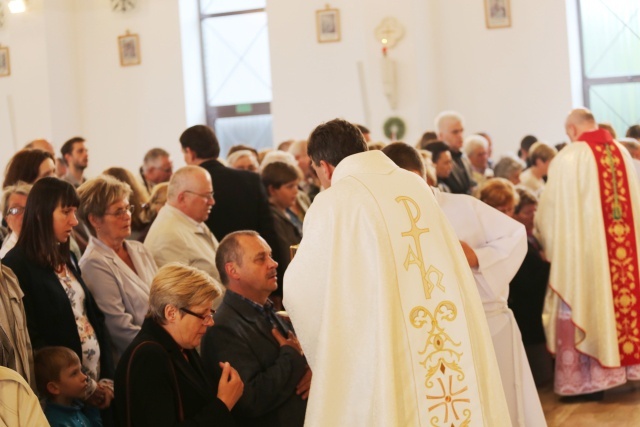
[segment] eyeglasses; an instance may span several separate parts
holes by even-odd
[[[212,309],[210,309],[210,313],[208,314],[198,314],[189,310],[190,309],[184,308],[180,308],[179,310],[191,315],[200,319],[205,323],[209,321],[213,322],[216,310]]]
[[[114,212],[110,213],[106,213],[103,215],[109,215],[114,216],[120,218],[124,218],[127,214],[132,215],[135,209],[135,205],[129,205],[127,206],[119,209]]]
[[[14,208],[9,208],[7,211],[7,216],[12,215],[18,215],[24,212],[25,211],[25,207],[12,207]]]
[[[188,190],[184,190],[185,193],[188,193],[196,195],[201,197],[205,199],[206,200],[214,200],[214,193],[213,191],[204,193],[199,193]]]

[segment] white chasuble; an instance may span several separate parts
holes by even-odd
[[[473,197],[467,195],[443,193],[434,188],[435,197],[454,230],[458,239],[468,244],[474,251],[478,259],[479,266],[471,269],[480,295],[489,326],[513,426],[526,427],[547,426],[538,394],[525,351],[520,332],[512,311],[508,307],[509,284],[517,272],[527,254],[527,238],[524,226],[501,212]]]
[[[305,423],[307,427],[324,426],[507,426],[511,424],[489,331],[473,276],[454,232],[438,206],[429,187],[417,175],[400,169],[378,150],[348,156],[335,168],[331,187],[317,196],[305,218],[303,239],[284,279],[284,302],[313,372],[313,376]]]
[[[586,142],[574,142],[565,147],[554,159],[549,169],[547,185],[541,197],[535,221],[539,239],[551,264],[549,287],[546,295],[543,319],[548,349],[555,354],[558,346],[557,326],[558,314],[563,302],[570,308],[571,321],[575,324],[575,347],[581,353],[595,359],[605,368],[622,367],[615,308],[620,301],[636,304],[637,285],[633,284],[631,295],[625,298],[614,298],[607,237],[609,231],[619,228],[606,226],[611,219],[603,216],[603,199],[600,188],[600,179],[596,158]],[[612,166],[617,172],[617,185],[628,185],[629,194],[615,194],[629,204],[631,218],[626,219],[635,225],[633,239],[636,244],[617,250],[612,250],[612,258],[637,271],[640,266],[630,255],[637,255],[640,248],[640,187],[633,170],[632,160],[624,148],[616,142],[621,158]],[[604,176],[606,182],[612,182],[612,178]],[[632,353],[638,354],[637,343]],[[634,309],[632,314],[637,318],[638,314]],[[623,241],[633,237],[628,235]]]

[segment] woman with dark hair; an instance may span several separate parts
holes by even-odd
[[[27,200],[22,230],[15,247],[7,253],[2,262],[16,274],[24,295],[23,299],[27,320],[27,325],[33,348],[37,349],[46,346],[63,346],[74,350],[82,362],[83,369],[90,379],[87,390],[88,402],[103,409],[108,407],[113,396],[112,382],[100,378],[112,378],[113,368],[111,353],[105,330],[104,317],[82,279],[76,258],[69,250],[69,239],[74,226],[78,224],[76,217],[79,199],[72,185],[57,178],[49,177],[40,180],[34,185]]]
[[[25,149],[16,153],[9,162],[5,171],[5,176],[2,188],[16,184],[20,181],[31,184],[42,178],[50,176],[55,176],[55,164],[52,154],[39,149]]]

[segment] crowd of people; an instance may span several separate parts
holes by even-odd
[[[21,397],[10,425],[135,426],[210,425],[236,426],[427,425],[452,422],[491,426],[546,426],[537,390],[550,384],[565,401],[602,399],[603,391],[640,377],[639,272],[640,125],[630,127],[625,138],[617,139],[612,127],[598,123],[587,109],[575,109],[564,123],[570,143],[553,146],[527,134],[513,153],[494,159],[490,134],[481,132],[465,137],[464,117],[453,111],[442,112],[417,144],[371,142],[369,129],[338,119],[319,125],[306,140],[293,140],[260,152],[247,145],[234,145],[223,160],[214,130],[201,124],[187,128],[178,139],[186,165],[174,171],[171,155],[161,147],[148,150],[137,174],[115,165],[94,177],[85,177],[90,142],[81,137],[70,138],[57,154],[49,140],[33,140],[9,160],[2,183],[0,250],[0,381]]]

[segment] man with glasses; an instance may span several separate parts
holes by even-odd
[[[204,223],[209,216],[212,207],[215,203],[211,178],[208,172],[202,168],[195,166],[186,166],[175,172],[169,183],[166,206],[159,212],[146,237],[144,244],[152,253],[159,268],[170,262],[178,262],[199,268],[207,273],[218,282],[220,277],[214,261],[219,242]]]
[[[219,161],[220,147],[216,135],[210,127],[202,125],[196,125],[185,130],[180,137],[180,143],[186,164],[200,167],[208,171],[212,179],[216,196],[216,204],[211,211],[211,214],[205,223],[220,242],[229,233],[240,230],[255,230],[268,242],[275,254],[279,253],[278,240],[274,227],[274,223],[265,190],[258,174],[252,172],[239,170],[227,167]],[[278,271],[281,277],[284,273],[283,262]],[[278,262],[283,261],[276,258]]]
[[[233,412],[239,426],[281,427],[303,427],[311,379],[311,374],[291,324],[274,312],[273,304],[268,298],[277,288],[277,264],[272,257],[271,247],[255,231],[239,231],[227,235],[221,242],[216,257],[216,263],[227,292],[215,316],[215,323],[206,333],[202,342],[202,359],[212,378],[220,361],[228,361],[238,372],[244,384],[244,391]]]

